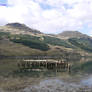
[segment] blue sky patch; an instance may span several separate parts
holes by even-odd
[[[0,3],[5,4],[7,3],[7,0],[0,0]]]
[[[64,4],[65,9],[72,9],[74,7],[69,5],[67,5],[69,4]]]
[[[40,3],[40,5],[44,10],[48,9],[52,9],[53,8],[49,5]]]

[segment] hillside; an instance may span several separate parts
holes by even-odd
[[[69,38],[68,41],[75,46],[80,48],[80,49],[84,50],[88,52],[91,52],[92,54],[92,39],[90,38],[85,38],[81,37],[83,38]]]
[[[69,38],[76,38],[85,37],[89,37],[85,34],[83,34],[77,31],[65,31],[57,35],[60,36],[62,39],[62,37]]]
[[[65,32],[67,35],[65,37],[69,36],[69,38],[68,39],[64,39],[60,38],[56,35],[50,35],[41,33],[41,32],[34,29],[32,29],[23,24],[17,23],[11,23],[9,24],[8,24],[4,26],[0,27],[0,55],[12,56],[13,54],[14,56],[21,55],[19,56],[24,55],[51,55],[58,56],[60,55],[62,57],[66,57],[68,56],[69,58],[71,54],[72,56],[72,54],[76,56],[78,55],[82,55],[82,56],[92,53],[92,39],[88,36],[78,32],[72,32],[74,33],[70,32],[70,33]]]

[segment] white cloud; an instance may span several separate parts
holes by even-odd
[[[39,30],[46,33],[58,33],[63,31],[64,30],[81,30],[84,26],[85,25],[92,25],[92,1],[90,0],[8,0],[8,6],[0,6],[0,25],[7,24],[5,23],[12,22],[17,22],[24,23],[31,27]],[[45,9],[44,7],[45,5]]]

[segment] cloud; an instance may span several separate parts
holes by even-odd
[[[7,5],[8,6],[0,6],[0,25],[3,25],[9,22],[17,22],[24,23],[29,26],[29,27],[34,28],[46,33],[58,33],[63,31],[64,30],[80,30],[83,32],[85,31],[81,30],[85,27],[84,25],[90,25],[88,26],[89,28],[91,24],[92,26],[92,1],[90,0],[8,0]]]

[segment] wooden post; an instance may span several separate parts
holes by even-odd
[[[46,70],[47,68],[47,60],[46,62]]]
[[[70,74],[71,71],[71,67],[69,63],[68,65],[68,71]]]

